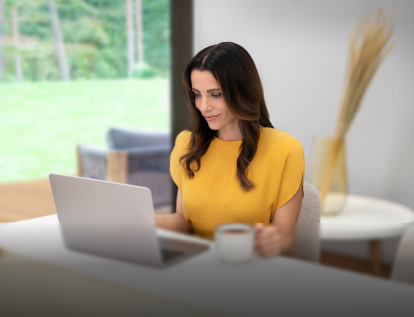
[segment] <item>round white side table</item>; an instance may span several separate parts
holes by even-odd
[[[325,241],[366,240],[370,241],[371,256],[374,272],[379,276],[381,271],[380,249],[379,240],[381,239],[395,237],[402,235],[407,228],[414,223],[414,211],[406,206],[386,200],[354,195],[349,195],[343,211],[338,216],[322,216],[321,221],[320,238]]]

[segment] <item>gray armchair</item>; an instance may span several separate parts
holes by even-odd
[[[107,133],[107,138],[108,148],[103,148],[82,144],[78,145],[78,176],[89,178],[111,181],[146,187],[151,190],[154,206],[156,208],[165,205],[171,204],[172,186],[169,170],[171,148],[170,139],[170,134],[165,132],[152,132],[140,131],[118,128],[110,128]]]

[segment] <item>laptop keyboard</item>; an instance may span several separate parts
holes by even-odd
[[[181,256],[184,252],[177,251],[166,249],[161,249],[161,253],[163,262],[166,262],[179,256]]]

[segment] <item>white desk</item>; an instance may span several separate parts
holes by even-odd
[[[274,316],[278,314],[296,316],[315,314],[319,316],[374,316],[387,315],[410,316],[414,313],[414,286],[352,273],[283,257],[265,260],[257,258],[247,264],[235,266],[222,264],[218,260],[212,243],[211,250],[165,270],[155,269],[70,251],[64,247],[55,215],[21,223],[0,225],[0,243],[5,249],[56,265],[104,281],[149,294],[153,294],[162,298],[223,314],[234,316]],[[185,239],[186,236],[173,233],[163,232]]]
[[[379,275],[381,270],[380,251],[379,239],[383,239],[401,236],[408,227],[414,223],[414,211],[406,206],[390,201],[362,196],[353,195],[349,195],[343,211],[338,216],[321,216],[321,225],[320,236],[321,240],[332,241],[366,240],[370,242],[371,254],[374,272]]]

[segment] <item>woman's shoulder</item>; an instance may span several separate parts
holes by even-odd
[[[277,169],[280,173],[291,165],[302,168],[305,159],[304,150],[298,139],[286,132],[277,129],[269,128],[265,128],[261,135],[257,149],[257,161],[261,163],[261,168],[268,169]]]
[[[176,147],[177,145],[182,146],[182,145],[187,146],[188,142],[189,143],[191,136],[191,132],[188,130],[182,130],[177,136],[175,142]]]
[[[261,148],[261,152],[266,156],[270,155],[275,158],[280,158],[281,156],[285,158],[289,156],[304,156],[304,152],[303,147],[299,140],[292,135],[288,133],[278,129],[268,128],[264,128],[264,129],[260,137],[259,145],[258,149]]]
[[[290,134],[281,130],[272,128],[264,128],[263,132],[261,136],[261,140],[266,143],[267,143],[268,146],[276,146],[274,147],[286,146],[291,147],[302,146],[299,140]]]
[[[180,156],[184,154],[187,150],[187,148],[191,138],[191,132],[187,130],[183,130],[185,131],[181,131],[177,136],[175,140],[175,143],[173,148],[173,152]]]

